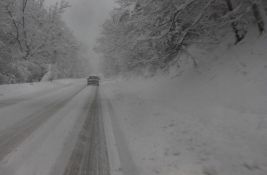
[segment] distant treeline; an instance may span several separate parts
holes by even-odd
[[[1,0],[0,3],[0,84],[8,83],[29,82],[40,80],[45,73],[49,64],[53,64],[57,69],[57,77],[64,77],[77,76],[77,74],[81,72],[80,68],[83,63],[83,59],[78,56],[81,45],[75,38],[72,33],[61,19],[61,16],[65,9],[69,7],[69,5],[66,1],[62,1],[48,8],[44,4],[44,0]]]
[[[188,48],[193,45],[215,45],[221,42],[224,36],[233,36],[233,43],[237,44],[245,38],[249,28],[254,25],[258,30],[260,35],[267,29],[266,14],[267,1],[263,0],[117,0],[118,6],[111,14],[111,18],[107,20],[103,26],[102,36],[99,39],[95,50],[101,54],[104,61],[104,66],[105,74],[112,75],[131,73],[143,74],[145,70],[153,74],[159,70],[167,70],[172,66],[179,66],[181,56],[185,56],[191,60],[194,66],[198,66],[198,61],[190,52]]]

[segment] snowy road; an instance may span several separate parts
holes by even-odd
[[[56,87],[44,89],[39,92],[35,92],[30,94],[28,94],[21,96],[17,96],[6,99],[1,99],[0,102],[0,108],[1,108],[11,105],[16,104],[20,102],[32,99],[37,96],[39,96],[50,92],[53,91],[59,90],[66,87],[70,86],[70,84],[65,84],[59,87]]]
[[[103,121],[101,112],[101,108],[99,95],[98,88],[95,94],[87,117],[83,125],[78,137],[78,141],[76,143],[75,147],[69,160],[67,168],[65,171],[64,175],[82,175],[87,174],[102,175],[106,175],[110,174],[109,169],[108,156],[105,135]]]
[[[78,80],[73,83],[62,86],[54,87],[49,90],[43,89],[38,92],[30,93],[24,96],[0,99],[0,175],[82,175],[87,175],[91,174],[98,175],[110,175],[110,170],[106,138],[100,94],[98,87],[86,86],[84,81]]]

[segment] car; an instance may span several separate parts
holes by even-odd
[[[87,79],[87,85],[99,86],[100,78],[97,76],[89,76]]]

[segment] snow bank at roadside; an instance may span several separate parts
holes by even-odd
[[[133,159],[139,170],[141,175],[227,175],[231,174],[238,175],[265,175],[267,171],[267,88],[267,53],[266,49],[267,37],[247,42],[238,46],[221,49],[210,55],[210,58],[199,56],[200,64],[198,70],[186,69],[182,73],[171,78],[159,77],[150,80],[134,79],[105,84],[104,89],[110,97],[121,127],[125,134]]]

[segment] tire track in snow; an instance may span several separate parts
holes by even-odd
[[[99,93],[97,89],[87,117],[85,121],[79,134],[78,139],[75,146],[73,150],[70,158],[65,170],[64,175],[110,175],[110,171],[109,166],[107,150],[106,138],[104,130],[104,126],[102,112],[101,113],[102,108],[100,102]]]

